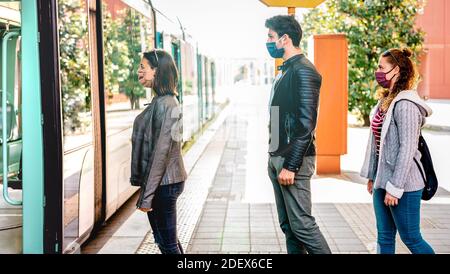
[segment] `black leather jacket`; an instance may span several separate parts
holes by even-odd
[[[178,127],[182,125],[181,115],[178,102],[174,95],[156,96],[142,113],[136,117],[133,125],[132,144],[131,174],[130,183],[134,186],[141,186],[141,191],[140,196],[136,207],[148,208],[152,208],[152,202],[156,190],[160,184],[170,184],[182,182],[187,179],[187,175],[181,153],[181,136],[176,135],[183,132],[177,131]]]
[[[317,121],[318,111],[319,96],[322,78],[314,66],[303,54],[299,54],[290,58],[283,63],[282,69],[283,73],[280,79],[275,83],[273,99],[271,105],[271,120],[276,119],[273,111],[273,107],[279,106],[278,124],[278,146],[273,149],[269,149],[270,154],[274,156],[283,156],[285,160],[282,168],[295,172],[297,172],[302,164],[304,156],[313,156],[316,154],[315,143],[315,133]],[[277,127],[270,123],[269,128],[270,134],[269,143],[274,139],[276,132],[270,132]]]

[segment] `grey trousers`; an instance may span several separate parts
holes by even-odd
[[[295,177],[293,185],[285,186],[278,183],[278,176],[282,169],[284,158],[280,156],[274,157],[269,155],[268,169],[268,173],[273,185],[278,215],[280,226],[285,235],[286,239],[287,252],[290,254],[331,254],[331,251],[314,218],[311,214],[312,205],[311,200],[310,181],[315,171],[315,164],[316,156],[305,157],[303,163]]]

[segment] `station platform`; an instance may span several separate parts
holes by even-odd
[[[230,103],[185,155],[184,159],[189,176],[186,182],[185,189],[178,202],[178,230],[180,241],[186,253],[217,254],[251,254],[286,253],[284,236],[279,226],[272,186],[267,174],[267,104],[270,91],[270,86],[250,86],[242,85],[229,90]],[[376,229],[371,196],[366,190],[366,180],[358,175],[364,155],[365,143],[368,137],[368,128],[348,127],[348,154],[341,158],[341,174],[332,176],[314,176],[311,183],[313,207],[313,214],[333,253],[346,253],[371,254],[376,253]],[[135,253],[140,254],[158,254],[159,250],[155,244],[146,214],[135,210],[136,194],[108,223],[96,236],[82,247],[81,252],[87,254]],[[422,203],[421,222],[423,236],[432,246],[437,253],[450,253],[450,187],[444,183],[432,201]],[[450,142],[450,134],[431,131],[424,133],[435,158],[450,157],[437,152],[441,144]],[[439,181],[450,182],[450,174],[445,168],[437,165]],[[397,243],[397,253],[410,253],[398,236]]]

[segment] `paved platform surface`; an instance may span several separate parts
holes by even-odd
[[[187,253],[252,253],[286,253],[284,236],[279,227],[271,182],[267,176],[267,114],[268,87],[241,86],[230,92],[231,102],[228,109],[185,158],[189,171],[189,177],[185,189],[178,202],[178,227],[180,240]],[[376,252],[376,229],[371,197],[366,190],[366,181],[358,175],[368,135],[368,128],[348,128],[348,154],[342,157],[341,162],[343,174],[334,176],[314,176],[311,183],[313,207],[313,213],[319,226],[334,253],[361,253],[368,254]],[[437,253],[450,253],[450,174],[444,163],[450,162],[449,156],[441,148],[450,142],[450,133],[432,131],[424,133],[436,162],[438,175],[442,185],[433,201],[422,203],[421,222],[423,236],[433,247]],[[145,214],[134,210],[134,202],[130,206],[128,217],[117,217],[113,229],[114,217],[111,225],[103,235],[104,241],[96,238],[97,244],[96,248],[90,248],[92,242],[84,247],[84,253],[129,253],[156,254],[160,252],[154,243],[152,234]],[[397,236],[397,253],[410,253]]]

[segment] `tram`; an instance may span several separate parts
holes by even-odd
[[[172,54],[179,72],[178,96],[183,112],[183,142],[190,141],[215,114],[216,65],[213,59],[204,55],[179,21],[168,17],[148,0],[32,0],[10,1],[0,0],[1,80],[1,148],[0,171],[3,196],[0,200],[0,253],[77,253],[83,242],[94,234],[139,188],[130,186],[131,132],[134,119],[151,100],[152,92],[138,84],[137,71],[143,52],[156,48],[164,49]]]

